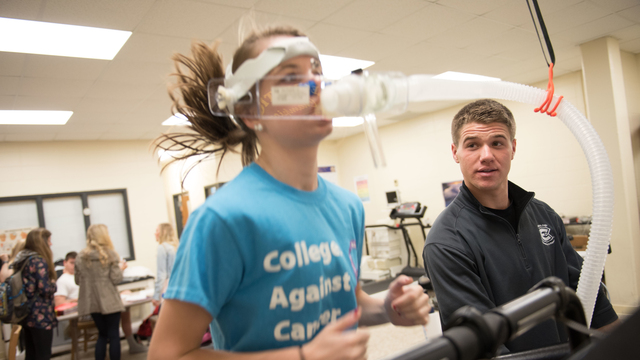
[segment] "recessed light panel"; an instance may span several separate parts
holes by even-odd
[[[131,35],[131,32],[117,30],[53,23],[5,18],[0,18],[0,51],[22,53],[87,58],[95,59],[112,60]]]
[[[65,125],[74,112],[71,111],[32,111],[10,110],[0,110],[0,125]]]

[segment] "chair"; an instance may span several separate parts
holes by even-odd
[[[97,327],[96,329],[95,323],[91,320],[86,321],[78,321],[77,326],[78,340],[82,340],[83,344],[83,351],[86,352],[88,347],[88,342],[97,340],[98,336]],[[74,360],[76,352],[76,350],[72,345],[71,356],[71,360]]]
[[[12,327],[9,345],[8,354],[8,360],[15,360],[16,358],[17,347],[19,340],[20,333],[22,328],[20,325],[15,325],[15,323]]]

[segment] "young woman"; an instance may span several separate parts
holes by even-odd
[[[156,240],[159,244],[157,250],[157,275],[155,283],[155,288],[152,302],[154,306],[159,306],[161,301],[161,297],[167,285],[175,260],[176,252],[179,241],[175,232],[171,224],[167,223],[162,223],[158,225],[155,234]]]
[[[322,70],[317,49],[296,29],[281,27],[254,33],[246,39],[235,53],[231,69],[225,74],[217,49],[198,42],[192,46],[193,57],[175,56],[180,94],[172,96],[176,110],[187,117],[198,134],[190,139],[187,135],[167,135],[159,139],[160,147],[179,149],[181,144],[197,153],[233,151],[240,144],[244,168],[238,176],[219,190],[191,215],[183,233],[162,310],[151,341],[149,359],[249,358],[254,359],[365,359],[368,332],[355,330],[356,324],[373,325],[389,321],[398,325],[426,324],[430,308],[420,285],[410,286],[411,278],[401,277],[391,284],[386,299],[372,299],[357,286],[364,229],[364,210],[358,196],[325,181],[317,175],[317,155],[319,142],[332,132],[332,119],[321,117],[318,100]],[[296,79],[309,97],[307,106],[293,105],[284,110],[272,111],[272,88],[291,83]],[[218,88],[218,97],[207,95],[210,79],[226,78],[225,85],[235,97]],[[216,350],[200,348],[200,339],[210,325]],[[209,98],[219,101],[215,106],[238,115],[224,116],[213,110]],[[246,83],[248,74],[258,77]]]
[[[12,269],[18,269],[25,263],[22,273],[23,281],[23,288],[26,292],[28,301],[31,303],[29,315],[22,322],[22,335],[25,345],[25,360],[33,360],[50,359],[53,334],[53,329],[57,324],[54,308],[54,295],[56,291],[56,281],[57,277],[53,263],[50,242],[51,232],[43,228],[37,228],[29,232],[23,244],[24,248],[18,252],[13,261]]]
[[[119,329],[121,313],[125,310],[118,291],[116,285],[122,281],[122,268],[123,264],[114,248],[108,232],[107,226],[102,224],[92,224],[87,231],[87,247],[78,254],[76,260],[74,278],[79,287],[78,310],[79,316],[90,315],[98,329],[99,335],[95,349],[95,360],[105,360],[107,351],[107,343],[109,346],[109,360],[119,360],[121,355]]]

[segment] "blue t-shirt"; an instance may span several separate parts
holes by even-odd
[[[208,311],[214,319],[210,326],[216,349],[236,351],[259,351],[307,343],[328,323],[356,308],[355,290],[362,251],[364,224],[364,209],[357,195],[318,178],[318,188],[311,192],[298,190],[277,180],[254,163],[247,167],[233,180],[220,189],[199,208],[192,213],[182,236],[170,282],[164,297],[196,304]]]

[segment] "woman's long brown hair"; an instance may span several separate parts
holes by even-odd
[[[25,249],[33,251],[39,254],[44,259],[48,266],[48,274],[50,280],[55,281],[57,277],[53,260],[53,254],[48,244],[48,240],[51,236],[51,232],[44,228],[36,228],[28,233],[25,241],[24,248]]]

